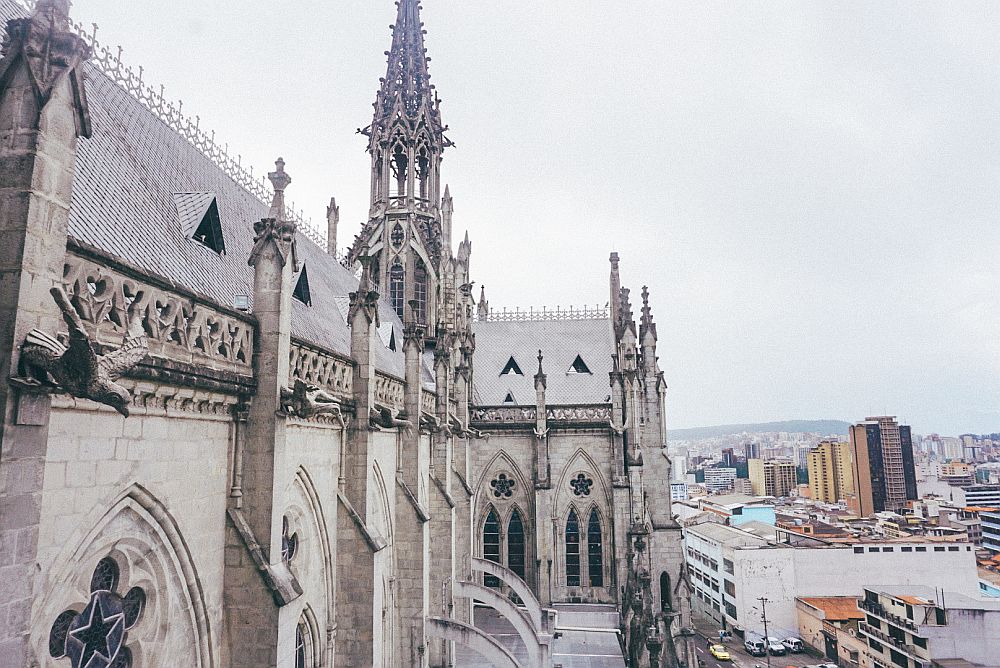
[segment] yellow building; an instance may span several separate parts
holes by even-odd
[[[809,485],[813,499],[828,503],[835,503],[846,498],[854,491],[850,447],[849,443],[841,442],[823,441],[808,453],[807,457],[809,478]]]
[[[781,460],[773,460],[751,459],[748,463],[748,471],[754,495],[759,496],[767,496],[782,497],[787,496],[796,488],[797,482],[796,467],[793,462]]]

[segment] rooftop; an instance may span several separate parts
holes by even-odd
[[[802,597],[797,599],[808,605],[822,611],[825,620],[842,621],[854,619],[864,619],[866,615],[857,607],[857,597],[851,596],[836,596],[834,597]]]

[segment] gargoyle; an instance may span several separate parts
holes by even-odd
[[[148,353],[148,341],[137,309],[130,321],[122,346],[117,350],[105,355],[97,355],[92,341],[79,316],[62,287],[54,287],[50,291],[69,328],[69,343],[66,347],[53,337],[39,330],[30,331],[23,344],[21,359],[25,372],[40,383],[54,385],[70,395],[110,406],[127,418],[132,398],[131,393],[115,381],[140,362]],[[136,302],[141,302],[142,294],[136,295]]]
[[[340,405],[335,398],[314,385],[306,383],[297,378],[292,389],[282,387],[281,394],[282,411],[286,414],[303,419],[309,419],[315,416],[327,414],[341,415]]]
[[[371,428],[375,430],[401,428],[407,433],[410,433],[413,427],[413,423],[409,420],[394,417],[392,411],[387,408],[371,408],[369,423]]]

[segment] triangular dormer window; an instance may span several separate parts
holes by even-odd
[[[173,196],[183,232],[191,238],[219,254],[226,254],[225,245],[217,201],[214,193],[202,193],[174,193]]]
[[[397,350],[397,346],[395,336],[394,329],[390,332],[390,337],[388,347],[391,351],[396,352]]]
[[[504,404],[516,404],[516,401],[512,392],[513,391],[508,391],[504,399]]]
[[[311,306],[311,295],[308,278],[307,269],[304,264],[293,291],[293,297],[300,302],[307,306]]]
[[[575,359],[573,363],[567,373],[586,374],[590,374],[592,373],[579,354]]]
[[[523,376],[524,375],[522,371],[512,355],[509,360],[503,369],[500,374],[501,376],[510,374],[512,373]]]

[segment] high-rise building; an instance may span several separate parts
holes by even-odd
[[[797,485],[796,466],[792,461],[774,460],[750,459],[748,463],[749,478],[755,495],[781,497],[788,496]]]
[[[733,448],[727,448],[722,450],[721,457],[722,455],[722,462],[723,466],[728,467],[733,467],[736,460]]]
[[[760,447],[758,443],[752,442],[748,442],[744,444],[745,456],[747,460],[760,458]]]
[[[730,468],[718,467],[716,468],[709,468],[705,469],[704,474],[705,486],[710,491],[722,491],[732,489],[736,476],[736,468]]]
[[[809,485],[813,500],[829,503],[835,503],[846,498],[849,493],[853,492],[851,452],[849,443],[843,442],[823,441],[807,455],[808,463]]]
[[[917,490],[910,427],[899,424],[893,416],[868,417],[850,428],[850,446],[853,463],[853,480],[854,494],[850,504],[853,510],[860,516],[867,517],[883,511],[899,511],[906,506],[908,500],[917,500]]]

